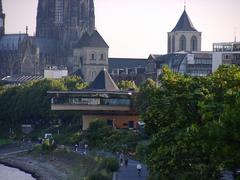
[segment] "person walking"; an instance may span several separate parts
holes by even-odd
[[[120,155],[120,166],[123,166],[123,160],[124,156],[122,152]]]
[[[141,171],[142,167],[140,163],[138,163],[137,166],[137,171],[139,176],[141,176]]]
[[[76,142],[75,147],[75,152],[77,152],[78,148],[78,144]]]
[[[128,164],[128,157],[129,156],[125,155],[124,160],[125,167],[127,168]]]

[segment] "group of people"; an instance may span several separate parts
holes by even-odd
[[[123,166],[124,163],[125,167],[129,166],[128,165],[128,155],[123,153],[121,153],[119,157],[120,161],[120,166]]]
[[[88,145],[86,144],[84,144],[84,150],[83,154],[86,155],[87,153]],[[74,147],[74,151],[77,152],[78,150],[78,148],[79,144],[77,142]]]
[[[119,154],[117,151],[117,155],[119,158],[120,166],[122,167],[124,164],[127,169],[129,157],[128,154],[121,152],[119,156]],[[142,165],[139,163],[137,163],[137,167],[136,165],[138,175],[141,176]]]

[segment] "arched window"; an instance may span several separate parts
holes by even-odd
[[[183,34],[180,38],[179,45],[179,50],[182,51],[186,51],[186,39],[184,35]]]
[[[176,37],[172,36],[172,52],[175,52],[175,38]]]
[[[168,39],[168,53],[172,52],[171,51],[171,36],[169,36]]]
[[[192,36],[191,41],[191,51],[197,51],[197,44],[198,44],[196,36]]]

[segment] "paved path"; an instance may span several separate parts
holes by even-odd
[[[12,144],[2,147],[0,147],[0,157],[4,157],[10,155],[20,153],[22,152],[26,152],[32,149],[34,145],[35,144],[29,143],[24,143],[22,144],[17,144],[19,145],[13,144]]]
[[[137,171],[136,167],[138,162],[133,160],[129,160],[128,165],[128,167],[123,166],[121,167],[120,168],[118,174],[117,172],[117,176],[116,180],[146,180],[148,175],[147,169],[146,166],[142,165],[142,170],[141,175],[140,177],[137,173]]]

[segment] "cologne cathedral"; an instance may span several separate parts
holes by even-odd
[[[36,36],[29,36],[27,26],[25,33],[7,34],[5,32],[5,16],[2,5],[2,0],[0,0],[0,77],[19,75],[42,75],[45,68],[51,66],[60,68],[66,66],[70,74],[76,71],[81,72],[82,76],[89,81],[92,81],[95,77],[103,68],[107,68],[108,64],[108,46],[102,37],[95,29],[95,21],[94,4],[93,0],[39,0],[38,2],[36,32]]]

